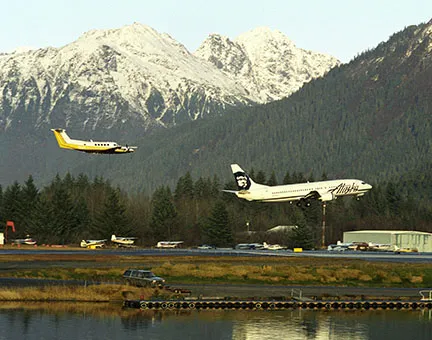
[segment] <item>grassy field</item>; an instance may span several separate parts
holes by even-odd
[[[52,286],[34,287],[2,288],[0,291],[0,301],[27,301],[36,302],[59,301],[66,301],[71,303],[76,302],[117,302],[120,304],[125,299],[141,299],[170,298],[175,297],[175,294],[165,291],[157,289],[133,287],[128,285],[124,285],[102,284],[103,285],[77,286]]]
[[[82,280],[104,282],[120,282],[122,273],[128,268],[151,269],[156,275],[164,277],[169,284],[186,283],[264,284],[269,285],[320,285],[366,287],[402,287],[417,288],[432,287],[432,264],[409,264],[389,262],[369,262],[362,260],[326,258],[313,258],[239,257],[156,256],[76,255],[63,254],[53,255],[36,254],[30,255],[16,255],[12,258],[6,255],[0,255],[0,277],[35,278],[72,280]]]

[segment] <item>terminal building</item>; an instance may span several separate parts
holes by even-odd
[[[407,248],[416,249],[420,252],[432,252],[432,233],[413,231],[389,230],[363,230],[357,231],[344,232],[343,237],[343,243],[360,242],[379,244],[387,244],[395,248]]]

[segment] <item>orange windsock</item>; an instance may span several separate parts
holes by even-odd
[[[15,228],[14,223],[13,221],[6,221],[6,227],[11,227],[13,232],[15,232]]]

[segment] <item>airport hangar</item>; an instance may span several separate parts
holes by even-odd
[[[432,233],[414,231],[392,230],[362,230],[358,231],[354,231],[344,232],[343,237],[343,243],[358,242],[362,242],[378,244],[387,244],[401,248],[415,248],[420,252],[432,252]]]

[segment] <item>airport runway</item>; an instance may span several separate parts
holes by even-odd
[[[297,253],[290,251],[282,250],[278,251],[264,250],[238,250],[226,248],[205,250],[193,249],[160,249],[138,248],[109,248],[92,250],[90,249],[76,249],[60,248],[38,247],[36,248],[28,248],[0,249],[0,255],[18,255],[31,254],[86,255],[90,256],[108,254],[106,255],[131,256],[220,256],[229,256],[233,257],[240,256],[246,256],[255,257],[259,256],[290,257],[310,257],[333,258],[361,259],[367,261],[402,262],[403,263],[432,263],[432,253],[414,253],[396,254],[392,252],[373,252],[351,251],[338,252],[322,251],[305,251]]]

